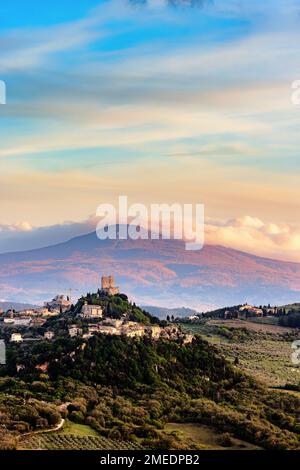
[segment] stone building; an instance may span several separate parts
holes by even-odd
[[[23,341],[22,335],[19,333],[13,333],[11,336],[10,341],[12,342],[19,343]]]
[[[71,307],[71,302],[68,296],[66,299],[64,295],[57,295],[52,301],[44,303],[44,307],[50,310],[57,310],[64,313],[66,311]]]
[[[102,318],[103,314],[103,310],[101,306],[97,305],[90,305],[86,301],[81,310],[80,316],[83,318],[90,318],[88,319],[97,318]]]
[[[49,340],[53,339],[55,335],[53,331],[46,331],[44,334],[44,338],[48,340]]]
[[[80,328],[79,329],[76,325],[72,325],[68,328],[69,336],[72,337],[81,336],[83,334],[83,330]]]
[[[119,288],[115,286],[115,281],[114,276],[110,275],[111,276],[102,276],[101,281],[101,291],[106,294],[109,295],[115,295],[120,293]]]

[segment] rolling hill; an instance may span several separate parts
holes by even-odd
[[[166,319],[168,315],[171,318],[173,315],[175,319],[179,317],[182,318],[190,316],[197,315],[199,312],[193,309],[188,308],[184,307],[172,308],[172,309],[164,307],[150,306],[143,306],[144,309],[153,315],[154,315],[161,319]]]
[[[14,301],[10,302],[0,302],[0,309],[4,310],[5,311],[12,308],[13,309],[17,311],[28,309],[36,308],[38,306],[36,305],[25,303],[12,302]]]
[[[74,290],[72,294],[74,298],[88,291],[93,291],[99,286],[101,274],[108,273],[114,274],[121,289],[144,305],[158,305],[164,307],[173,308],[185,306],[199,310],[203,310],[246,302],[259,303],[284,304],[296,302],[300,299],[300,264],[263,258],[221,246],[206,245],[201,251],[186,251],[184,242],[176,240],[110,240],[100,241],[94,232],[74,238],[66,242],[34,250],[4,254],[0,255],[0,297],[5,300],[39,304],[58,293],[67,293],[71,286]]]

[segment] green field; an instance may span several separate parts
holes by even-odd
[[[20,443],[19,450],[95,450],[139,450],[141,447],[137,444],[131,442],[109,439],[101,436],[83,435],[55,433],[49,433],[45,434],[37,434],[24,438]]]
[[[223,450],[227,449],[234,450],[259,450],[261,448],[228,435],[221,434],[207,426],[194,423],[169,423],[165,426],[164,431],[170,433],[175,433],[182,442],[189,442],[193,441],[198,448],[202,450]]]
[[[283,386],[287,384],[297,385],[300,381],[300,367],[293,364],[291,360],[292,349],[291,346],[294,338],[289,337],[290,331],[280,327],[275,327],[271,325],[263,325],[247,322],[243,322],[215,320],[216,321],[199,324],[181,324],[184,329],[200,335],[205,339],[216,346],[231,362],[238,360],[238,366],[243,370],[259,379],[270,387]],[[246,333],[242,330],[245,329]]]
[[[19,449],[34,450],[137,450],[141,448],[138,443],[134,443],[125,441],[120,441],[104,437],[100,435],[88,425],[79,424],[66,420],[62,429],[56,432],[42,433],[37,433],[27,436],[20,440]]]
[[[65,435],[70,435],[81,437],[86,436],[90,436],[99,437],[99,435],[94,429],[87,425],[85,425],[74,423],[68,420],[66,420],[62,429],[56,433],[54,434]]]

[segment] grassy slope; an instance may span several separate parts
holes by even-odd
[[[217,329],[210,324],[206,324],[202,325],[198,324],[183,324],[182,327],[194,333],[198,333],[208,341],[218,346],[224,355],[231,361],[238,357],[240,368],[254,376],[270,387],[277,386],[285,386],[286,383],[293,384],[298,384],[300,381],[300,368],[293,365],[291,361],[291,355],[292,351],[291,346],[292,342],[289,338],[283,339],[282,335],[268,334],[263,334],[253,331],[251,335],[247,340],[231,339],[219,334]],[[227,323],[228,327],[224,326],[224,322],[220,322],[221,327],[227,329],[231,326],[232,322]]]
[[[79,424],[66,420],[64,425],[63,428],[56,434],[65,435],[70,435],[82,437],[85,436],[93,436],[97,437],[100,435],[94,429],[87,425]]]
[[[192,440],[198,445],[200,449],[205,450],[223,450],[227,449],[234,450],[258,450],[262,448],[251,444],[236,438],[231,438],[233,444],[229,447],[224,447],[221,442],[222,435],[212,428],[207,426],[194,423],[168,423],[164,429],[165,432],[176,433],[177,437],[183,441],[183,442]]]

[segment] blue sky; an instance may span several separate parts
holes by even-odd
[[[68,0],[45,2],[13,0],[0,6],[0,78],[7,84],[7,105],[0,107],[0,240],[12,234],[71,221],[78,223],[92,216],[101,202],[115,202],[119,194],[126,194],[134,202],[204,202],[215,241],[256,251],[261,245],[266,254],[272,254],[279,246],[283,256],[294,257],[300,246],[299,199],[299,140],[300,108],[291,104],[292,82],[300,78],[299,57],[299,0],[279,1],[207,0],[194,7],[183,1],[176,8],[161,0],[135,4],[120,0],[102,2],[89,0],[72,2]]]

